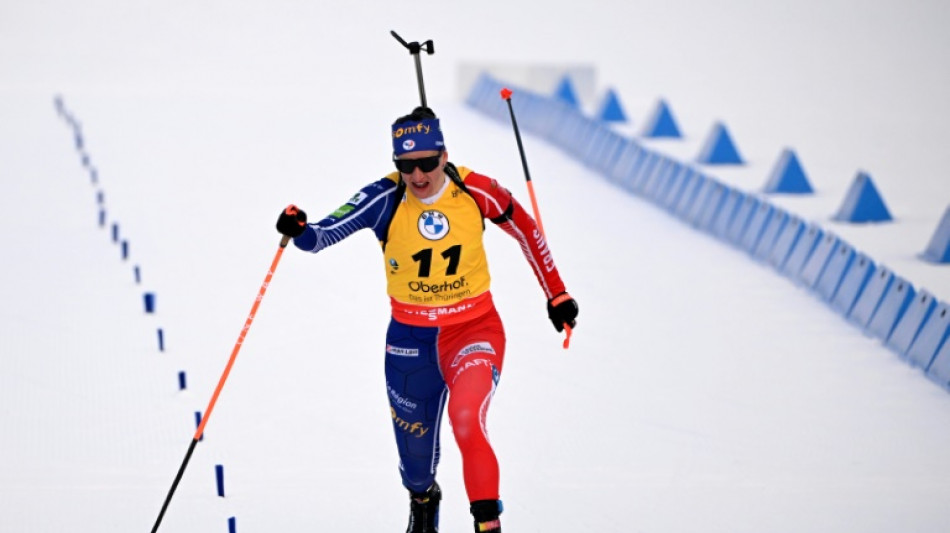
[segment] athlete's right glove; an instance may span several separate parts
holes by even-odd
[[[276,225],[277,231],[284,235],[295,238],[303,234],[307,226],[307,217],[306,213],[291,203],[281,212]]]
[[[578,314],[578,304],[567,292],[563,292],[548,301],[547,308],[549,317],[557,331],[560,332],[564,330],[565,325],[573,329],[576,325],[575,319]]]

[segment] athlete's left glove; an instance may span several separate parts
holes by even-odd
[[[549,317],[557,331],[560,332],[564,330],[565,325],[573,329],[576,325],[575,319],[578,314],[578,304],[567,292],[563,292],[548,301],[547,308]]]
[[[303,234],[307,226],[307,217],[306,213],[291,203],[281,212],[276,225],[277,230],[282,234],[289,237],[294,238],[298,237]]]

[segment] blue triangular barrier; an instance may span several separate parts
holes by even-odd
[[[800,274],[808,260],[820,241],[824,234],[823,230],[815,223],[810,223],[807,228],[803,227],[797,235],[793,246],[789,252],[781,269],[781,273],[797,281]],[[783,237],[784,236],[780,236],[780,241]]]
[[[924,324],[908,350],[907,355],[908,360],[911,364],[927,370],[938,350],[950,334],[950,304],[940,303],[933,311]]]
[[[758,243],[753,251],[753,257],[758,260],[764,260],[769,256],[788,220],[789,216],[787,212],[781,209],[776,207],[773,211]]]
[[[885,292],[865,331],[886,343],[898,322],[902,317],[915,295],[916,291],[908,281],[895,275],[892,284]]]
[[[840,241],[838,237],[829,232],[825,232],[822,239],[819,240],[803,265],[799,273],[799,279],[808,289],[814,289],[818,281],[838,246]]]
[[[667,103],[661,99],[647,122],[642,133],[643,137],[652,138],[665,137],[678,138],[682,137],[681,133]]]
[[[764,188],[764,192],[769,193],[781,193],[808,194],[814,192],[795,153],[792,149],[785,149],[780,156],[770,175]]]
[[[950,389],[950,342],[944,342],[933,358],[926,372],[926,376],[944,388]]]
[[[790,215],[787,221],[777,235],[775,241],[768,254],[768,262],[777,270],[781,272],[792,252],[796,246],[805,226],[800,218],[794,215]]]
[[[579,108],[579,102],[569,76],[564,76],[558,86],[555,92],[555,98],[564,102],[575,108]]]
[[[849,189],[842,204],[833,219],[837,221],[850,222],[873,222],[890,221],[892,218],[885,205],[870,176],[865,172],[859,172]]]
[[[697,158],[697,162],[704,164],[742,164],[743,161],[736,148],[727,129],[723,123],[717,122],[713,127],[703,146]]]
[[[623,110],[616,92],[612,89],[608,89],[600,108],[598,115],[601,121],[610,122],[619,122],[623,123],[627,121],[627,117]]]
[[[759,205],[760,200],[753,196],[745,196],[737,209],[727,232],[726,237],[728,241],[734,244],[739,244],[741,239],[754,215]]]
[[[832,301],[840,286],[844,277],[856,255],[855,249],[843,240],[839,240],[838,244],[821,273],[814,287],[815,292],[824,300],[828,302]]]
[[[714,179],[710,178],[706,185],[712,187],[706,195],[705,205],[694,224],[700,229],[711,233],[714,221],[717,219],[724,203],[728,188],[723,184],[718,182]]]
[[[754,253],[755,249],[758,244],[760,239],[766,228],[768,221],[771,217],[775,207],[765,201],[761,201],[753,212],[745,230],[741,235],[737,243],[740,247],[750,253]]]
[[[926,260],[939,263],[950,263],[950,207],[948,207],[922,256]]]
[[[719,214],[712,223],[712,233],[716,236],[722,239],[728,239],[728,233],[739,207],[744,200],[745,194],[734,188],[729,188],[726,194]]]
[[[857,253],[846,269],[838,287],[833,296],[831,303],[832,307],[846,317],[850,315],[853,307],[864,290],[869,280],[876,268],[874,261],[863,253]]]
[[[932,311],[937,306],[933,295],[924,289],[920,289],[900,319],[895,326],[886,345],[902,356],[906,354],[909,348],[928,319]]]
[[[686,184],[682,190],[681,196],[674,209],[674,214],[682,219],[686,219],[692,208],[700,191],[707,180],[707,178],[701,174],[694,174],[692,179]]]
[[[883,266],[879,266],[874,269],[873,273],[867,280],[852,308],[847,318],[862,329],[866,328],[872,317],[875,313],[885,292],[890,286],[894,279],[893,273],[887,268]]]

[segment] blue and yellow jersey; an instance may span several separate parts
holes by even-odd
[[[446,187],[435,202],[425,203],[411,194],[404,194],[391,220],[384,251],[388,293],[392,300],[394,312],[405,320],[420,318],[425,324],[435,320],[443,323],[453,321],[450,315],[467,316],[477,315],[474,303],[487,303],[490,284],[490,276],[482,238],[484,227],[483,216],[473,197],[448,177]],[[462,167],[458,172],[463,181],[470,172]],[[387,177],[394,180],[400,179],[397,172]]]
[[[437,200],[425,203],[398,187],[399,173],[395,172],[365,187],[339,208],[316,224],[310,224],[304,234],[293,241],[302,250],[316,252],[364,228],[372,229],[381,245],[388,290],[395,320],[412,325],[441,325],[461,322],[481,315],[491,307],[490,284],[491,279],[483,243],[484,218],[488,218],[518,240],[547,297],[563,292],[563,287],[544,239],[534,222],[505,189],[494,180],[460,167],[457,173],[465,187],[446,177],[449,182]]]

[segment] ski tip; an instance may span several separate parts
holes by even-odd
[[[509,100],[512,94],[511,90],[507,88],[503,88],[500,92],[502,98],[506,100]]]

